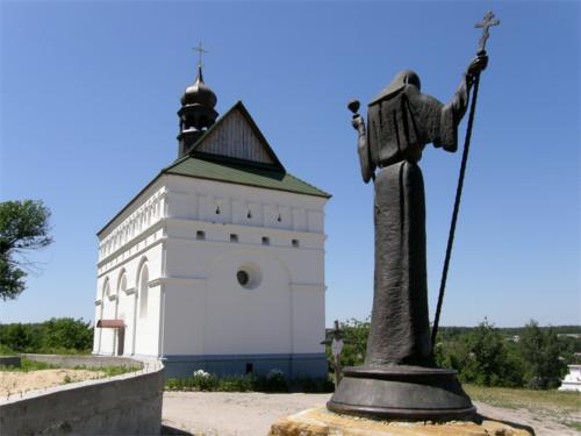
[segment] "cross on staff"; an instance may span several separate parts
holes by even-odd
[[[481,37],[479,41],[479,52],[484,52],[487,39],[489,38],[489,28],[500,24],[500,20],[495,18],[493,11],[488,11],[485,15],[482,21],[475,24],[475,28],[483,28],[483,32]]]
[[[464,149],[461,164],[456,194],[447,245],[440,287],[437,305],[431,338],[432,344],[432,351],[436,342],[440,316],[442,307],[451,254],[458,215],[466,168],[474,118],[479,86],[480,76],[479,72],[475,77],[468,123],[466,133]],[[483,28],[483,33],[479,42],[479,47],[478,56],[486,55],[485,48],[486,42],[489,37],[489,28],[500,24],[500,20],[496,19],[493,11],[488,11],[485,15],[483,21],[475,24],[475,28]]]
[[[198,46],[192,48],[193,51],[197,51],[198,53],[198,66],[201,67],[202,65],[202,55],[205,53],[210,53],[202,47],[202,43],[200,42]]]

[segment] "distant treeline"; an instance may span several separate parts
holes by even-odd
[[[0,354],[27,353],[54,353],[59,354],[82,353],[90,352],[93,341],[93,329],[90,324],[82,319],[64,318],[54,318],[41,323],[20,323],[0,324]]]
[[[443,340],[451,340],[468,333],[477,329],[479,327],[445,326],[440,326],[439,331]],[[552,330],[556,335],[572,334],[581,335],[581,325],[564,325],[560,326],[537,326],[542,330]],[[527,326],[521,327],[496,327],[496,330],[502,335],[508,338],[511,338],[517,336],[522,336],[527,330]]]
[[[569,326],[541,327],[534,321],[520,328],[497,328],[486,319],[476,327],[440,327],[434,351],[435,362],[439,367],[456,369],[462,382],[488,386],[523,387],[538,389],[546,389],[558,387],[562,378],[567,372],[567,364],[580,363],[581,349],[581,326]],[[370,325],[369,320],[363,321],[352,319],[340,324],[340,330],[345,344],[340,358],[341,367],[360,365],[364,362]],[[327,330],[328,344],[333,335],[333,330]],[[327,348],[329,360],[333,360],[329,344]]]

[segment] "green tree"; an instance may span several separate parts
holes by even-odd
[[[370,328],[370,323],[369,319],[362,321],[352,318],[352,319],[341,324],[341,329],[343,333],[344,346],[342,351],[340,360],[342,367],[349,366],[354,366],[361,365],[364,361],[366,353],[367,344]]]
[[[541,329],[536,321],[531,320],[526,326],[524,331],[519,341],[519,350],[525,364],[525,378],[527,386],[534,389],[545,389],[554,388],[559,386],[561,377],[566,373],[566,365],[561,358],[561,352],[564,348],[553,329]]]
[[[522,385],[522,367],[515,353],[510,353],[505,340],[497,328],[486,319],[478,325],[476,329],[466,335],[465,340],[469,353],[465,363],[460,369],[460,377],[462,381],[487,386],[503,386],[514,387]]]
[[[77,320],[70,318],[53,318],[43,323],[43,348],[48,351],[65,349],[67,350],[86,351],[91,349],[93,341],[93,330],[90,326],[90,322],[85,322],[82,318]]]
[[[437,340],[434,349],[434,358],[438,367],[454,369],[460,372],[471,358],[470,350],[469,350],[467,342],[465,339],[466,333],[457,337],[453,340],[443,340],[442,335],[438,331]]]
[[[558,338],[561,344],[561,354],[566,364],[581,364],[581,337],[577,337],[569,336],[565,334],[559,335],[558,333]],[[557,333],[556,329],[553,330]]]
[[[37,352],[41,346],[42,340],[42,335],[41,326],[38,324],[30,324],[14,323],[12,324],[0,325],[0,344],[12,351],[17,352]]]
[[[0,298],[5,301],[9,299],[15,299],[25,288],[26,269],[30,269],[32,264],[24,256],[25,252],[42,248],[53,242],[49,234],[48,220],[50,216],[50,211],[41,201],[25,200],[23,201],[8,201],[0,203]]]

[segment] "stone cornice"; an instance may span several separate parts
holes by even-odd
[[[124,292],[127,295],[131,295],[136,293],[137,291],[136,287],[130,287],[132,288],[125,289]]]
[[[149,281],[148,286],[151,287],[168,284],[189,285],[198,283],[199,284],[207,282],[207,277],[161,277],[153,280]]]
[[[136,252],[130,255],[126,258],[120,261],[116,264],[109,268],[104,271],[98,273],[98,277],[102,276],[117,268],[121,267],[137,257],[141,256],[146,252],[156,246],[164,242],[168,238],[162,237],[148,245],[140,249]],[[112,257],[108,257],[101,261],[97,263],[97,269],[101,268],[109,262],[115,259],[116,255]]]

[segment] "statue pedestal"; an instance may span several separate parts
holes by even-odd
[[[467,420],[472,418],[476,411],[469,397],[463,390],[457,378],[457,372],[452,370],[399,365],[373,367],[349,367],[344,369],[342,379],[336,391],[327,405],[328,409],[337,413],[362,416],[377,419],[396,419],[404,421],[436,421]]]
[[[279,420],[271,426],[269,436],[324,436],[333,435],[356,436],[383,436],[387,435],[394,436],[481,436],[534,436],[534,429],[514,424],[482,418],[476,422],[456,421],[446,423],[379,421],[356,417],[336,414],[322,407],[307,410]]]

